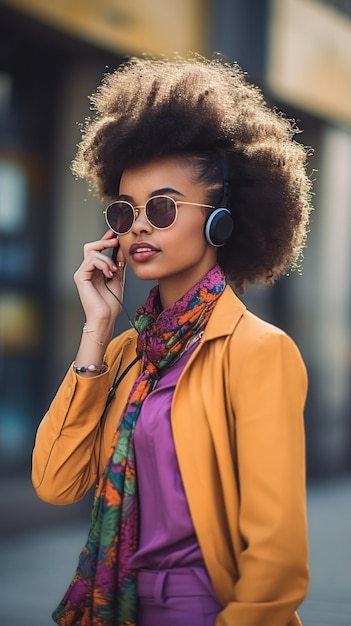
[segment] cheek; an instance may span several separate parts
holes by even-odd
[[[190,264],[196,263],[206,255],[209,245],[206,241],[205,237],[201,231],[195,230],[192,232],[188,230],[187,232],[183,233],[176,238],[172,239],[172,243],[164,246],[162,251],[165,262],[168,260],[173,266],[181,268],[186,267]]]
[[[205,233],[205,226],[206,218],[199,211],[197,214],[191,215],[184,214],[178,216],[178,220],[174,226],[174,230],[172,234],[173,239],[181,246],[191,245],[195,248],[201,248],[206,244]],[[181,251],[182,247],[178,250]],[[199,209],[195,208],[195,211]],[[169,232],[173,230],[172,228]]]
[[[206,248],[208,244],[205,237],[205,230],[204,221],[202,220],[201,222],[199,221],[191,227],[185,230],[182,236],[181,246],[180,250],[184,249],[184,252],[188,248],[201,252]]]

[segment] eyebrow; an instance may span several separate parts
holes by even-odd
[[[186,197],[180,191],[170,187],[167,187],[155,190],[154,190],[149,194],[149,198],[160,195],[177,195],[182,197]],[[124,200],[133,203],[134,199],[133,197],[128,195],[129,194],[120,194],[122,195],[118,195],[117,199],[120,200]]]

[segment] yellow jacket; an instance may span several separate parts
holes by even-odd
[[[294,611],[305,597],[308,585],[304,435],[303,414],[307,385],[306,371],[298,350],[292,340],[282,331],[252,315],[228,286],[217,302],[198,349],[193,353],[183,371],[175,390],[171,413],[174,440],[181,474],[193,521],[204,559],[216,593],[224,607],[216,621],[216,626],[297,626],[301,622]],[[33,483],[39,497],[51,503],[69,504],[82,498],[105,465],[113,433],[131,387],[140,370],[140,361],[132,368],[121,383],[103,425],[100,419],[111,382],[118,366],[121,372],[135,357],[136,333],[131,329],[112,341],[106,354],[109,370],[101,376],[90,378],[79,377],[69,370],[38,430],[33,456]]]

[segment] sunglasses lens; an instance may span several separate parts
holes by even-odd
[[[150,223],[157,228],[166,228],[172,225],[176,218],[176,205],[173,199],[168,197],[159,196],[152,198],[147,202],[146,207],[146,211],[147,217]]]
[[[129,203],[122,201],[116,201],[109,205],[106,210],[106,220],[108,225],[115,233],[120,234],[127,233],[133,225],[134,216],[134,212],[132,207]]]

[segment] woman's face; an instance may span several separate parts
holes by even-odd
[[[119,235],[120,246],[126,261],[138,278],[142,279],[157,280],[159,284],[162,307],[167,307],[178,299],[197,282],[216,264],[217,249],[206,242],[204,234],[204,226],[209,209],[196,206],[182,205],[180,201],[206,204],[206,189],[194,182],[195,176],[193,164],[188,158],[169,157],[125,170],[120,181],[119,197],[130,202],[134,206],[144,206],[148,199],[157,195],[168,195],[178,202],[178,215],[175,222],[170,228],[162,230],[154,228],[146,219],[144,209],[141,209],[131,229],[127,234]]]

